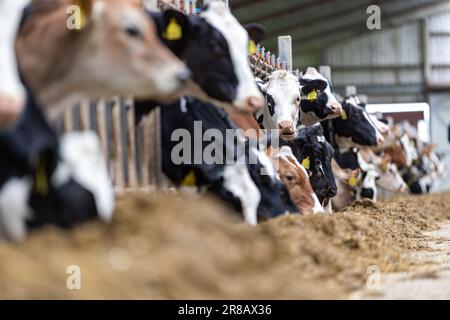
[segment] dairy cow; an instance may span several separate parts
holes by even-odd
[[[308,68],[300,80],[290,72],[283,70],[274,71],[266,84],[257,78],[257,82],[266,99],[266,107],[255,115],[260,125],[266,129],[273,129],[280,130],[280,135],[283,140],[292,140],[296,135],[299,126],[311,126],[321,121],[337,117],[341,111],[341,106],[332,93],[328,81],[314,68]]]
[[[331,120],[322,122],[327,140],[333,145],[337,146],[341,152],[353,147],[375,146],[384,144],[384,139],[371,119],[366,111],[358,105],[353,97],[349,97],[342,103],[342,112],[340,116]]]
[[[172,52],[186,63],[190,70],[192,80],[183,92],[189,96],[193,96],[203,101],[225,108],[231,107],[241,111],[253,112],[263,106],[264,100],[256,85],[248,63],[248,56],[250,43],[258,43],[263,39],[265,32],[263,28],[256,24],[241,26],[222,2],[215,1],[210,3],[200,15],[185,15],[179,11],[169,10],[162,12],[150,12],[146,13],[156,22],[159,37]],[[137,101],[135,111],[137,124],[146,113],[147,114],[157,106],[155,102],[145,100]]]
[[[261,111],[256,114],[257,121],[266,129],[276,129],[280,130],[280,135],[283,140],[292,140],[297,135],[297,124],[299,119],[300,103],[300,96],[299,83],[297,77],[285,70],[279,70],[272,73],[267,83],[262,84],[260,80],[257,82],[265,97],[266,105]]]
[[[64,0],[52,1],[38,0],[32,2],[25,12],[16,42],[16,49],[19,66],[28,85],[35,94],[47,117],[55,119],[64,107],[70,107],[81,98],[101,98],[119,95],[127,96],[132,95],[138,98],[151,98],[162,101],[176,97],[185,84],[188,71],[184,64],[171,53],[157,38],[155,25],[145,14],[141,5],[137,1],[117,0]],[[81,13],[79,26],[74,22],[77,16],[77,9]]]
[[[248,139],[239,133],[230,140],[226,140],[227,130],[235,134],[237,128],[224,111],[215,107],[192,98],[186,97],[179,102],[167,107],[161,108],[162,126],[162,136],[168,137],[162,142],[163,162],[163,171],[172,182],[179,186],[191,186],[197,189],[205,189],[220,198],[239,212],[242,212],[246,221],[251,224],[255,224],[258,218],[270,218],[281,214],[298,212],[297,208],[290,198],[285,186],[278,179],[272,164],[266,154]],[[189,147],[189,152],[180,147],[182,142],[186,142]],[[210,154],[214,148],[214,156],[211,160],[201,155]]]
[[[356,200],[356,196],[358,192],[358,186],[360,182],[361,178],[361,171],[359,168],[354,170],[348,169],[342,169],[333,158],[332,164],[333,174],[334,174],[337,187],[337,192],[336,196],[331,199],[332,203],[333,209],[337,210],[341,210],[349,206]]]
[[[293,140],[282,142],[291,148],[293,153],[299,162],[304,166],[308,173],[311,184],[320,202],[323,206],[326,212],[331,213],[331,203],[330,199],[336,195],[337,189],[331,165],[334,151],[323,135],[323,131],[320,125],[302,129]]]
[[[195,86],[190,88],[188,94],[222,107],[234,107],[243,111],[255,111],[263,106],[263,99],[255,83],[248,61],[250,42],[257,43],[262,40],[265,32],[261,26],[254,24],[243,26],[237,21],[223,1],[210,1],[199,16],[186,16],[178,11],[168,10],[162,13],[152,13],[151,15],[157,23],[159,35],[166,45],[179,57],[184,60],[191,71]],[[175,25],[180,27],[178,36],[170,37],[169,32]]]
[[[301,110],[300,115],[300,123],[306,126],[311,126],[327,119],[332,119],[337,117],[341,114],[342,108],[341,104],[337,100],[332,91],[331,83],[313,67],[308,67],[304,73],[300,76],[300,90],[302,96],[300,106]]]
[[[306,170],[298,161],[292,152],[291,148],[287,146],[284,146],[275,151],[270,157],[273,162],[276,169],[281,180],[287,188],[292,199],[299,208],[300,213],[305,214],[312,214],[324,212],[324,210],[310,183],[308,174]]]
[[[110,220],[114,204],[114,195],[112,185],[109,180],[104,158],[97,137],[92,133],[75,133],[65,136],[60,142],[34,101],[30,94],[24,111],[15,124],[0,132],[0,202],[0,236],[8,239],[17,241],[23,239],[28,231],[46,224],[52,224],[63,227],[69,227],[92,218],[99,217],[106,221]]]

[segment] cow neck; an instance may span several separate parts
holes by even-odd
[[[335,151],[336,152],[340,151],[339,150],[339,147],[336,141],[335,136],[334,124],[332,119],[327,119],[329,120],[324,120],[326,121],[326,125],[322,125],[322,128],[327,132],[324,132],[324,135],[326,139],[331,145]]]

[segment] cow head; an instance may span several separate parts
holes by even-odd
[[[289,191],[290,196],[297,206],[302,214],[307,214],[325,212],[321,204],[313,190],[306,170],[297,160],[292,152],[291,148],[287,146],[282,146],[271,158],[277,170],[279,177]]]
[[[263,124],[265,129],[276,129],[280,130],[280,135],[283,140],[292,140],[297,135],[297,124],[299,117],[300,94],[298,81],[297,77],[285,70],[280,70],[272,73],[268,82],[260,87],[266,98],[266,106],[263,111]]]
[[[335,118],[341,114],[342,107],[335,97],[332,92],[331,86],[327,79],[316,70],[315,68],[309,67],[300,79],[301,102],[300,105],[300,120],[303,125],[307,126],[311,126],[323,120]]]
[[[399,139],[398,139],[405,154],[406,158],[406,166],[410,166],[413,162],[413,161],[418,159],[418,154],[417,150],[414,146],[413,143],[409,137],[405,132]]]
[[[371,119],[369,115],[362,107],[358,106],[353,98],[347,98],[342,105],[342,112],[339,118],[332,119],[337,144],[341,148],[348,148],[362,146],[376,146],[384,143],[384,139]]]
[[[400,141],[396,140],[391,144],[384,150],[385,154],[389,155],[390,158],[393,163],[399,168],[403,168],[408,166],[412,164],[408,160],[407,155],[400,142]]]
[[[390,156],[386,154],[380,159],[378,164],[379,178],[376,182],[377,186],[385,190],[392,192],[398,192],[403,193],[407,191],[407,186],[400,174],[399,174],[397,166],[391,162]]]
[[[370,120],[372,120],[373,123],[381,134],[385,137],[389,136],[390,132],[390,130],[389,126],[380,120],[374,115],[370,114],[369,116]]]
[[[188,16],[173,10],[168,10],[161,14],[151,14],[157,23],[160,36],[170,49],[185,61],[193,75],[194,87],[189,88],[188,94],[224,107],[233,106],[240,110],[247,111],[255,111],[263,106],[263,98],[255,85],[248,61],[249,43],[257,43],[261,41],[265,32],[259,25],[253,24],[243,27],[238,22],[224,3],[220,1],[211,1],[199,16]],[[175,37],[168,37],[167,31],[175,26],[179,27],[179,34]]]
[[[334,197],[337,193],[337,189],[331,163],[333,157],[334,151],[332,147],[325,139],[323,135],[323,131],[321,126],[315,126],[302,129],[292,143],[287,144],[291,146],[296,157],[308,172],[311,184],[321,203],[323,203],[326,199]]]
[[[187,79],[188,71],[184,64],[171,53],[158,39],[154,23],[147,18],[142,7],[137,1],[115,0],[64,0],[50,6],[39,7],[26,18],[19,32],[16,44],[19,66],[28,84],[38,94],[43,106],[48,107],[67,105],[69,93],[72,100],[83,96],[93,98],[108,97],[118,95],[132,95],[141,99],[151,98],[163,101],[174,98],[183,87]],[[77,16],[81,17],[79,26],[75,22]],[[65,26],[71,22],[70,28]]]

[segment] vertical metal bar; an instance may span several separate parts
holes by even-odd
[[[292,48],[292,37],[289,35],[285,36],[279,36],[278,39],[278,54],[281,60],[285,62],[287,67],[287,70],[292,72],[293,67]]]

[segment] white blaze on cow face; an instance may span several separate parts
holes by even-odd
[[[300,92],[298,78],[287,71],[283,70],[279,70],[272,73],[267,84],[261,86],[261,90],[266,94],[266,105],[263,111],[264,120],[263,124],[265,129],[278,129],[282,138],[286,140],[290,140],[294,138],[297,132],[297,125],[299,117]]]
[[[363,178],[358,191],[357,199],[368,198],[373,201],[376,201],[377,197],[377,190],[376,181],[380,178],[376,167],[372,164],[367,164],[363,170]]]
[[[248,57],[248,51],[249,37],[247,32],[231,13],[229,9],[223,1],[210,1],[208,7],[201,15],[208,23],[221,32],[227,42],[233,64],[234,70],[237,76],[238,83],[236,95],[235,99],[232,101],[232,105],[238,109],[252,112],[256,111],[262,107],[264,103],[263,97],[255,84],[255,80],[250,68]]]
[[[15,37],[22,12],[22,10],[29,0],[18,0],[12,1],[2,0],[0,3],[0,127],[4,124],[12,122],[22,110],[25,100],[25,91],[21,83],[17,70],[17,65],[15,57],[14,44]]]
[[[312,67],[308,67],[302,77],[302,79],[308,80],[312,80],[319,79],[324,81],[328,84],[324,91],[326,94],[328,98],[327,107],[331,107],[333,103],[337,103],[337,99],[336,98],[331,91],[331,89],[328,80],[314,68]]]
[[[106,161],[103,155],[99,140],[95,133],[91,132],[75,132],[64,135],[61,141],[61,146],[60,155],[62,159],[52,177],[52,182],[57,188],[68,182],[71,178],[95,196],[94,197],[98,214],[101,219],[106,222],[110,221],[112,217],[114,206],[114,190],[107,171],[106,165]]]

